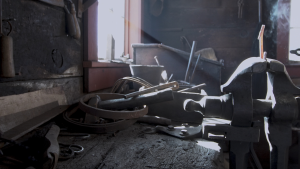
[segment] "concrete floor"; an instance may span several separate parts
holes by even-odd
[[[83,153],[77,155],[73,158],[66,161],[59,161],[57,169],[119,169],[147,169],[156,168],[165,169],[170,168],[191,169],[195,168],[200,169],[223,169],[229,167],[223,154],[218,151],[219,148],[216,143],[203,140],[192,141],[188,140],[183,140],[162,134],[144,134],[143,130],[150,126],[147,125],[135,124],[127,129],[119,132],[114,136],[110,134],[100,135],[91,135],[91,137],[87,139],[77,139],[74,137],[66,136],[60,136],[58,140],[61,143],[82,145],[85,149]]]

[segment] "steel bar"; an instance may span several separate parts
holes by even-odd
[[[204,88],[206,85],[205,83],[195,86],[192,86],[194,87],[184,89],[177,92],[192,92],[196,90],[200,90]]]
[[[195,51],[197,44],[197,42],[195,41],[193,41],[192,47],[190,55],[188,64],[185,76],[185,81],[188,81],[189,75],[189,71],[192,61]]]
[[[174,81],[172,82],[160,85],[154,86],[150,88],[148,88],[144,90],[131,93],[124,95],[125,100],[126,99],[136,96],[149,93],[158,91],[159,90],[171,87],[173,91],[174,90],[176,90],[180,87],[179,86],[178,82]]]

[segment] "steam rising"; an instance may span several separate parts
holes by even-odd
[[[278,36],[274,35],[275,32],[276,34],[277,26],[280,27],[282,29],[290,29],[289,24],[290,8],[290,4],[288,3],[284,3],[279,6],[281,7],[278,7],[278,2],[274,2],[266,1],[267,5],[268,6],[272,6],[272,8],[270,11],[270,16],[268,17],[271,24],[270,23],[270,28],[268,28],[265,32],[265,37],[270,38],[276,43],[277,43],[276,37]],[[277,20],[281,20],[284,21],[284,22],[278,25],[277,24]]]

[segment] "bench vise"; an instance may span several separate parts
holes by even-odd
[[[198,112],[202,114],[204,118],[202,125],[202,137],[206,139],[219,140],[225,140],[229,141],[230,147],[229,160],[230,158],[230,169],[246,169],[248,164],[249,155],[252,154],[253,159],[257,167],[261,168],[259,161],[253,151],[252,142],[259,142],[260,130],[257,124],[254,120],[257,117],[264,117],[265,133],[269,143],[270,155],[270,168],[275,169],[288,169],[288,156],[289,148],[292,143],[292,122],[298,119],[299,110],[296,96],[300,94],[300,89],[293,84],[288,74],[284,65],[280,62],[276,60],[270,59],[265,60],[257,57],[252,57],[243,61],[225,84],[221,85],[221,91],[225,94],[221,96],[205,96],[200,101],[196,101],[189,99],[184,102],[184,109],[189,112]],[[252,74],[261,72],[267,72],[267,84],[268,90],[266,94],[266,99],[252,99],[252,88],[261,86],[252,86]]]

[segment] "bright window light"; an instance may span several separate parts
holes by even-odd
[[[121,57],[124,51],[124,26],[125,4],[125,0],[98,0],[98,33],[98,58],[106,59],[107,41],[109,35],[112,35],[115,41],[115,54],[114,58],[117,59]]]
[[[300,22],[299,18],[300,14],[300,10],[298,8],[300,5],[300,0],[291,0],[291,7],[290,24],[290,30],[289,47],[289,51],[291,50],[295,50],[300,48]],[[289,53],[289,60],[294,61],[300,61],[300,56],[298,56],[295,54],[293,54]]]

